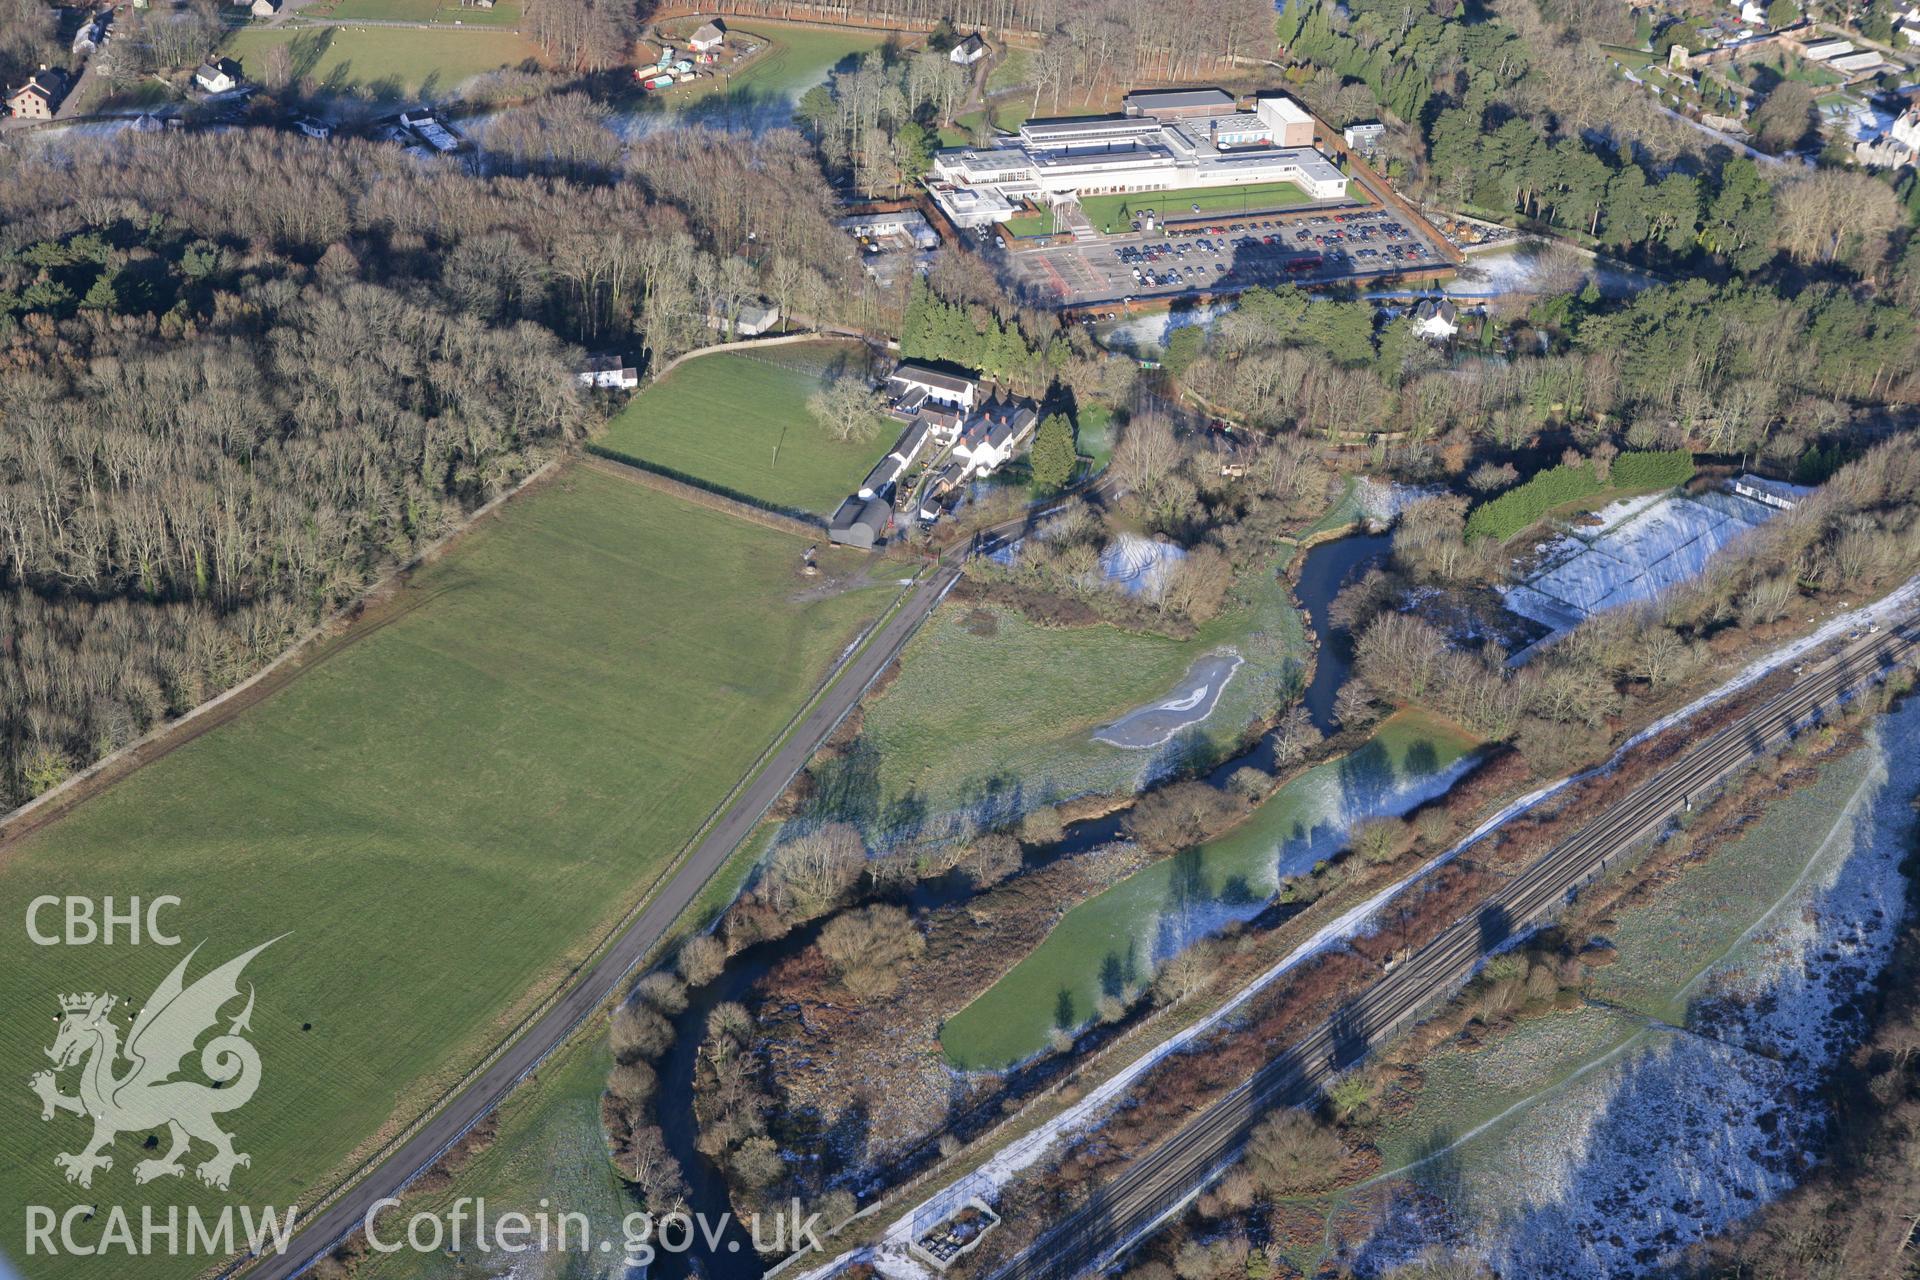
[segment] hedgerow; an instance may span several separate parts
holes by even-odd
[[[1503,542],[1540,520],[1547,511],[1559,505],[1597,495],[1605,489],[1659,490],[1682,484],[1693,475],[1692,457],[1687,450],[1624,452],[1613,461],[1608,481],[1603,485],[1591,461],[1559,465],[1535,474],[1526,482],[1472,509],[1465,524],[1467,538],[1493,537]]]

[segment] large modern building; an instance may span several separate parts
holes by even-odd
[[[1043,207],[1071,203],[1084,196],[1292,182],[1315,201],[1344,198],[1348,179],[1314,147],[1314,120],[1296,101],[1281,95],[1260,96],[1253,111],[1244,111],[1222,90],[1141,91],[1127,96],[1125,115],[1030,120],[1013,136],[988,147],[945,150],[937,154],[928,186],[948,218],[963,228],[1007,221],[1024,202]]]

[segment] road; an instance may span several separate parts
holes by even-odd
[[[897,657],[954,584],[971,556],[987,553],[1024,532],[1038,516],[1031,512],[979,532],[967,544],[948,550],[902,604],[839,673],[838,678],[739,793],[731,805],[647,905],[545,1014],[519,1034],[481,1074],[436,1113],[406,1142],[301,1228],[288,1252],[238,1264],[227,1273],[257,1280],[288,1280],[357,1229],[380,1200],[396,1195],[511,1093],[515,1087],[623,985],[630,972],[641,963],[876,680]],[[1085,490],[1092,497],[1110,497],[1113,485],[1103,478]]]
[[[1117,1174],[1020,1254],[987,1275],[987,1280],[1067,1280],[1110,1261],[1180,1209],[1235,1159],[1255,1126],[1274,1108],[1308,1102],[1336,1075],[1409,1026],[1420,1012],[1467,981],[1485,953],[1561,908],[1580,886],[1603,874],[1613,860],[1661,829],[1697,797],[1753,759],[1780,744],[1811,716],[1894,663],[1911,659],[1920,640],[1920,627],[1910,621],[1886,633],[1866,636],[1823,661],[1810,663],[1792,688],[1704,740],[1511,880],[1472,916],[1461,919],[1384,974],[1369,989],[1268,1062],[1256,1075],[1200,1113],[1162,1145],[1124,1165]]]

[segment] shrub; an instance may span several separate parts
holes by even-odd
[[[664,970],[657,970],[646,974],[634,987],[634,996],[670,1018],[684,1011],[688,1002],[685,984],[671,973]]]
[[[614,1096],[628,1103],[641,1103],[652,1097],[657,1090],[658,1078],[653,1068],[645,1062],[617,1064],[609,1074],[607,1088]]]
[[[1002,833],[990,833],[977,838],[955,865],[977,886],[987,886],[999,883],[1018,872],[1024,863],[1020,842],[1013,837]]]
[[[891,992],[917,957],[925,951],[925,939],[902,908],[884,904],[844,913],[823,927],[818,944],[822,952],[834,966],[844,987],[860,996],[878,996]]]
[[[698,987],[711,981],[723,971],[726,958],[726,947],[714,935],[702,933],[690,939],[682,946],[677,963],[681,974],[688,984]]]
[[[630,1002],[621,1005],[612,1017],[609,1035],[611,1048],[617,1060],[623,1063],[632,1063],[643,1059],[656,1058],[666,1051],[673,1042],[672,1028],[663,1016],[648,1005]]]

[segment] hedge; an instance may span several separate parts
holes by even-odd
[[[1595,496],[1606,490],[1658,491],[1684,484],[1693,474],[1692,456],[1687,450],[1626,452],[1613,461],[1608,483],[1602,484],[1591,462],[1559,465],[1535,474],[1528,481],[1472,509],[1464,528],[1467,538],[1492,537],[1504,542],[1542,519],[1548,510],[1566,503]]]

